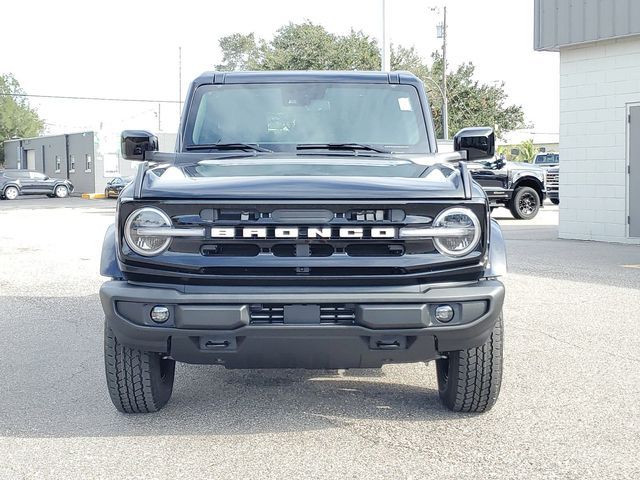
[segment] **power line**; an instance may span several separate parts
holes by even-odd
[[[41,98],[61,99],[70,100],[92,100],[101,101],[124,102],[133,102],[156,103],[180,103],[178,100],[165,100],[143,99],[118,98],[98,97],[67,96],[53,95],[22,94],[16,93],[0,93],[0,96],[22,97]]]

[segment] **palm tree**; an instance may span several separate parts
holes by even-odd
[[[529,139],[522,142],[518,145],[519,153],[517,157],[518,161],[528,162],[530,163],[533,159],[536,153],[534,144],[532,139]]]

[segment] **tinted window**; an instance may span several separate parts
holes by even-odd
[[[15,179],[26,179],[30,178],[29,176],[29,172],[27,171],[6,171],[4,175],[8,178]]]
[[[559,162],[559,154],[547,153],[549,154],[540,154],[536,156],[535,163],[538,164],[554,164]]]
[[[46,175],[43,174],[38,172],[29,172],[30,178],[34,180],[44,180],[46,177],[47,179]]]
[[[405,85],[332,83],[281,83],[283,84],[213,85],[200,87],[196,94],[189,126],[187,145],[191,143],[196,145],[220,143],[255,143],[277,150],[293,150],[297,144],[353,143],[366,144],[394,151],[420,153],[429,151],[426,136],[425,122],[417,91],[414,87]]]

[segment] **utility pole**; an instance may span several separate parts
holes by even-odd
[[[390,57],[391,55],[390,48],[389,27],[387,17],[387,0],[382,0],[382,58],[381,71],[391,71],[390,62]]]
[[[181,116],[182,112],[182,100],[183,102],[182,93],[182,50],[180,45],[178,48],[178,65],[179,87],[179,105],[179,116]]]
[[[447,35],[447,7],[443,6],[443,17],[442,32],[443,44],[442,48],[443,54],[443,76],[442,80],[443,86],[443,109],[442,113],[443,129],[443,136],[445,140],[449,140],[448,119],[448,108],[447,85],[447,63],[446,59]]]

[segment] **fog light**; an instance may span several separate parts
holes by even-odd
[[[170,313],[169,309],[165,306],[154,306],[151,310],[150,315],[152,320],[157,323],[163,323],[167,321],[170,317]]]
[[[435,310],[435,316],[437,320],[444,323],[448,322],[452,320],[454,316],[454,312],[453,308],[449,305],[439,305]]]

